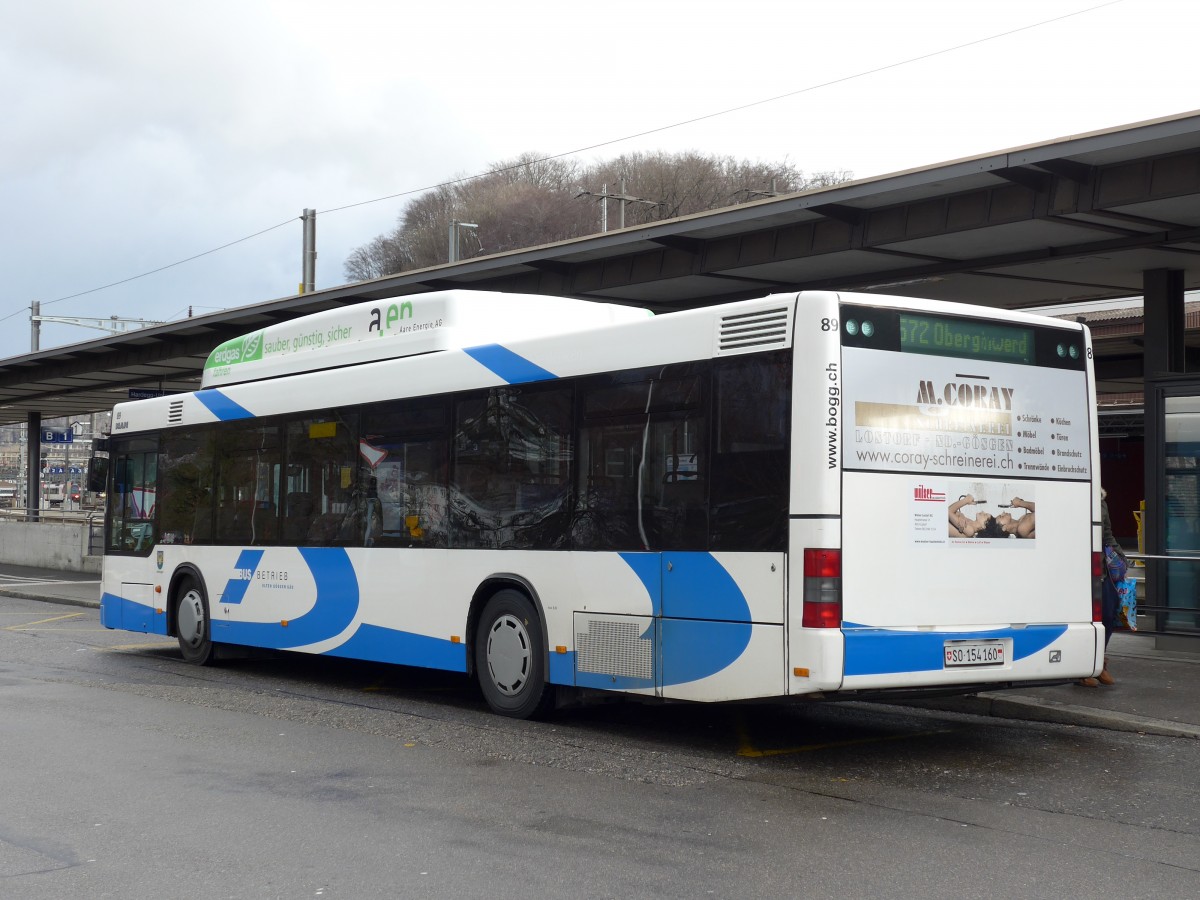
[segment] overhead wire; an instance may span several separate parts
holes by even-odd
[[[752,102],[602,142],[542,157],[510,166],[492,169],[485,172],[446,181],[432,186],[414,189],[321,211],[317,214],[327,214],[463,183],[493,174],[516,170],[532,164],[568,157],[741,111],[858,79],[974,46],[1124,2],[1126,0],[1109,0],[1103,3],[1052,18],[899,61]]]
[[[318,211],[318,215],[326,215],[468,182],[491,175],[519,169],[531,164],[559,159],[595,150],[742,111],[859,79],[1007,37],[1119,4],[1126,0],[1107,0],[1102,3],[987,36],[883,65],[748,103],[616,138],[504,167],[495,168],[479,173],[361,201]],[[193,261],[256,238],[290,224],[300,217],[292,217],[282,222],[211,249],[139,274],[93,288],[42,302],[43,307],[125,284]],[[0,323],[24,312],[25,307],[0,318]]]

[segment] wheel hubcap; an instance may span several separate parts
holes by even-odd
[[[202,599],[197,591],[190,591],[181,599],[178,611],[178,628],[179,638],[193,648],[197,647],[201,644],[204,634],[204,612]]]
[[[531,658],[529,637],[522,620],[506,613],[498,618],[492,626],[487,640],[486,657],[492,682],[501,693],[507,696],[513,696],[519,693],[528,680]]]

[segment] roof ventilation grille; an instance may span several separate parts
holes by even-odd
[[[183,421],[184,402],[182,399],[169,402],[168,421],[171,424],[177,424]]]
[[[718,355],[757,350],[767,346],[786,346],[790,344],[791,309],[786,306],[720,317],[718,328]]]

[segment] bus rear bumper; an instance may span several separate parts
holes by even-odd
[[[1103,664],[1104,628],[1094,623],[1011,626],[966,630],[911,630],[884,628],[843,628],[845,645],[843,690],[855,691],[912,687],[916,684],[932,688],[957,685],[983,685],[1071,680],[1095,674]],[[977,654],[992,657],[978,662],[952,651],[970,647]]]

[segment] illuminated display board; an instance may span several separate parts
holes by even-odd
[[[979,359],[1027,364],[1034,362],[1034,333],[1032,328],[1015,327],[965,319],[952,319],[908,313],[900,314],[900,348],[902,352]]]
[[[1086,369],[1085,337],[1081,330],[1067,326],[1000,322],[981,317],[932,315],[921,312],[845,304],[841,308],[840,332],[844,346],[920,355],[1067,369],[1082,371]]]

